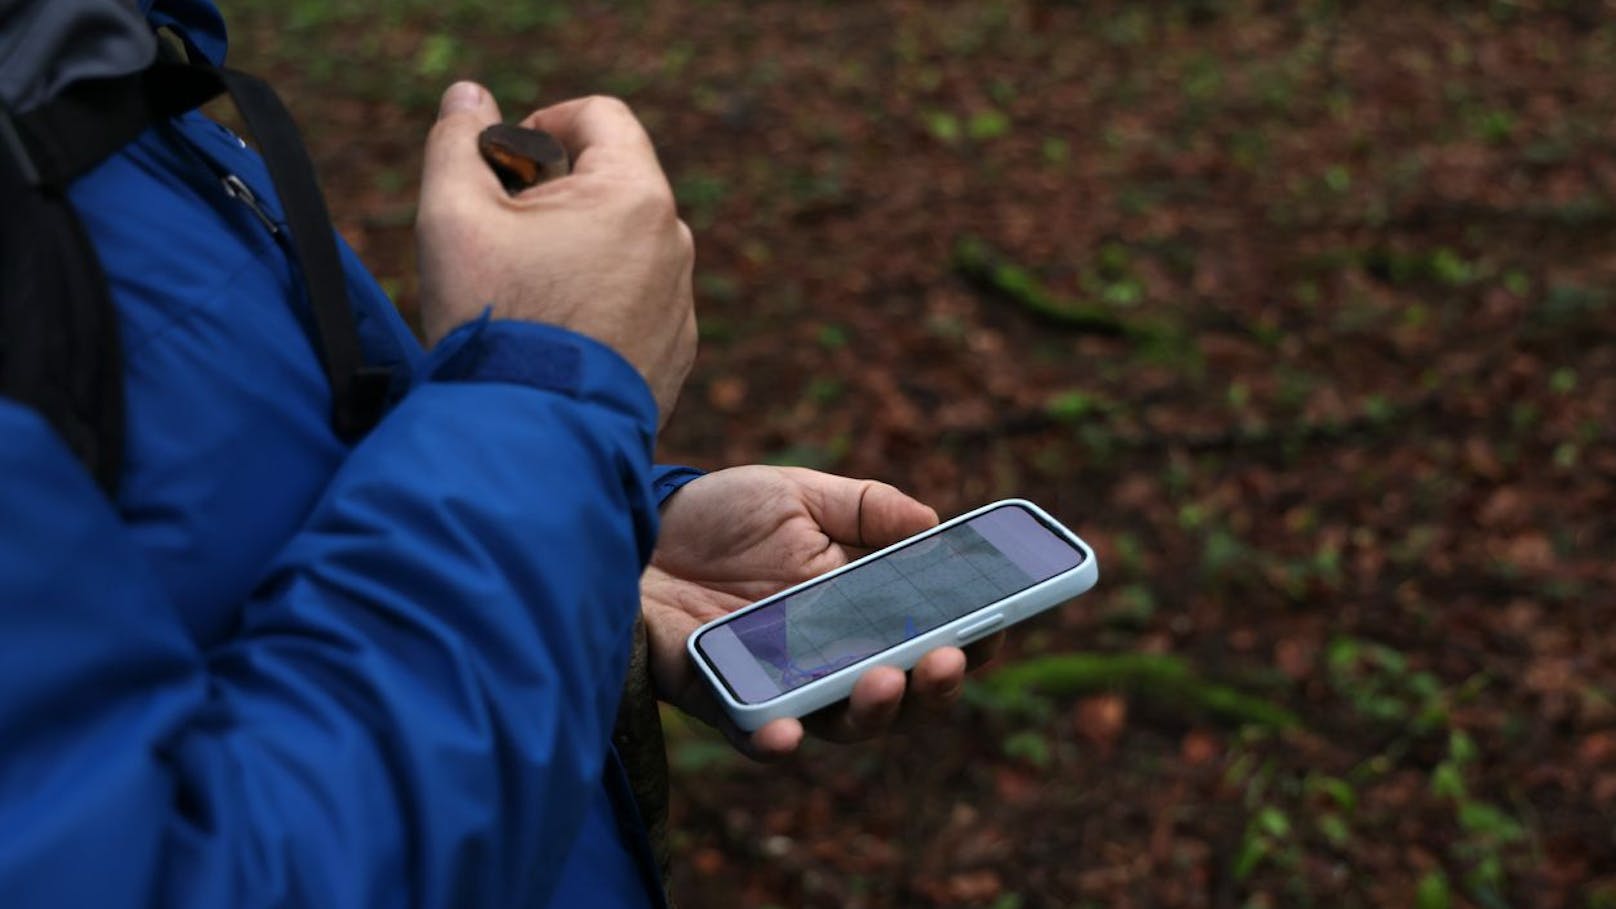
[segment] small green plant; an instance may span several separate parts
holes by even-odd
[[[842,397],[845,392],[846,386],[842,380],[834,377],[816,376],[809,383],[805,392],[805,396],[816,403],[824,405],[833,403]]]
[[[1124,532],[1115,535],[1112,541],[1118,569],[1125,574],[1136,575],[1142,572],[1145,564],[1145,545],[1135,534]]]
[[[1415,909],[1449,909],[1451,902],[1451,894],[1447,876],[1440,868],[1429,871],[1423,875],[1416,886],[1415,899]]]
[[[925,118],[925,125],[928,132],[937,140],[950,145],[958,143],[964,135],[964,130],[957,116],[951,113],[938,111],[927,114]]]
[[[1338,638],[1329,645],[1326,655],[1327,672],[1333,687],[1346,698],[1360,715],[1372,721],[1389,724],[1406,724],[1415,733],[1427,733],[1437,729],[1447,722],[1449,699],[1439,680],[1432,673],[1412,669],[1406,655],[1385,645],[1354,638]]]
[[[1455,854],[1469,866],[1464,878],[1465,886],[1479,904],[1488,907],[1504,907],[1508,905],[1504,895],[1507,884],[1505,850],[1526,839],[1526,830],[1518,821],[1496,806],[1485,802],[1465,800],[1459,804],[1457,815],[1463,838],[1455,847]]]
[[[1489,144],[1499,145],[1508,142],[1515,130],[1516,122],[1515,116],[1509,110],[1495,109],[1480,114],[1475,121],[1474,130],[1479,137]]]
[[[415,59],[415,71],[421,77],[431,79],[439,79],[447,75],[456,64],[459,54],[459,44],[452,35],[444,33],[434,33],[427,36],[422,42]]]
[[[1568,366],[1558,368],[1550,376],[1550,387],[1556,394],[1567,395],[1577,387],[1577,375],[1573,368]]]
[[[1443,247],[1433,252],[1426,267],[1429,274],[1438,282],[1449,287],[1465,286],[1475,280],[1476,269],[1472,264],[1462,259],[1451,249]]]
[[[1157,604],[1155,596],[1145,584],[1130,584],[1120,589],[1112,598],[1109,606],[1102,617],[1109,627],[1123,629],[1142,629],[1147,626],[1157,611]]]
[[[1191,101],[1201,102],[1209,101],[1218,95],[1223,88],[1224,80],[1219,60],[1210,54],[1201,54],[1191,59],[1184,69],[1181,79],[1181,90]]]
[[[1337,777],[1319,774],[1311,774],[1304,781],[1303,790],[1315,807],[1311,814],[1312,825],[1333,848],[1345,849],[1352,839],[1352,830],[1349,822],[1357,806],[1357,794],[1351,783]]]
[[[820,346],[828,350],[834,350],[846,347],[849,342],[850,337],[846,328],[836,323],[826,323],[819,328],[816,339]]]
[[[1045,768],[1051,763],[1052,753],[1047,736],[1035,730],[1022,730],[1007,737],[1002,744],[1003,753],[1008,757],[1019,759],[1039,768]]]
[[[680,207],[685,210],[692,225],[698,228],[711,225],[722,202],[729,196],[730,188],[728,180],[715,174],[697,172],[684,175],[676,181],[673,188]]]
[[[1008,116],[997,110],[985,110],[972,115],[966,126],[966,133],[972,140],[985,141],[999,138],[1009,133],[1011,126]]]
[[[1201,569],[1209,579],[1222,581],[1243,573],[1244,568],[1257,560],[1257,553],[1249,545],[1225,528],[1219,527],[1208,532],[1202,546]]]
[[[731,275],[719,272],[701,271],[695,277],[695,289],[698,300],[730,302],[739,299],[741,292],[741,284]]]
[[[1477,750],[1473,740],[1462,730],[1454,729],[1449,732],[1448,756],[1433,769],[1430,784],[1434,795],[1461,803],[1469,797],[1464,780],[1465,770],[1474,763],[1477,757]]]
[[[1292,839],[1292,828],[1290,820],[1282,810],[1272,805],[1265,805],[1257,810],[1248,824],[1232,870],[1236,880],[1245,880],[1262,864],[1277,857],[1288,865],[1294,864],[1300,855]]]
[[[1078,423],[1088,418],[1106,413],[1112,410],[1114,405],[1108,398],[1079,389],[1070,389],[1055,394],[1046,402],[1045,411],[1055,420],[1068,423]]]

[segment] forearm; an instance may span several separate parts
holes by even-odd
[[[0,891],[52,903],[244,905],[259,903],[456,905],[528,901],[552,885],[556,866],[541,859],[564,853],[601,769],[637,600],[636,581],[655,531],[647,481],[654,410],[643,386],[584,373],[566,389],[479,380],[473,369],[464,382],[430,382],[415,390],[349,458],[301,533],[291,541],[250,603],[233,638],[214,652],[198,653],[111,510],[33,415],[6,408],[1,499],[6,610],[0,610],[0,636],[11,653],[0,665],[0,734],[9,752],[0,783],[0,818],[11,833],[0,855]],[[586,367],[629,370],[588,350]]]

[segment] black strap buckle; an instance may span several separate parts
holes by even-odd
[[[391,367],[368,365],[359,367],[349,376],[346,395],[337,397],[334,403],[334,428],[345,441],[357,441],[379,422],[389,399],[394,376]]]

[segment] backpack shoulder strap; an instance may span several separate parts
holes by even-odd
[[[333,392],[333,424],[339,435],[351,442],[366,433],[380,417],[392,379],[390,369],[365,365],[353,309],[349,300],[331,220],[309,157],[289,112],[267,83],[239,71],[222,69],[215,70],[257,142],[287,219],[294,251],[308,290],[326,372]]]
[[[332,425],[342,438],[355,441],[379,419],[391,381],[391,371],[364,362],[331,222],[308,156],[289,113],[266,84],[244,73],[162,58],[140,73],[74,83],[44,105],[20,114],[0,109],[0,300],[0,392],[37,408],[58,430],[107,492],[114,491],[123,442],[123,400],[116,316],[96,254],[65,195],[69,185],[154,124],[197,107],[228,91],[258,143],[288,221],[293,255],[307,289],[318,335],[316,342],[333,395]]]
[[[224,91],[217,79],[197,78],[186,72],[188,65],[159,62],[147,70],[119,77],[83,80],[71,84],[47,103],[23,113],[0,112],[0,145],[25,184],[47,192],[62,193],[75,178],[82,176],[158,121],[194,109]]]
[[[139,134],[152,118],[139,76],[76,82],[44,106],[18,115],[0,106],[0,393],[40,411],[107,494],[113,494],[121,465],[124,435],[122,367],[116,312],[96,253],[65,193],[69,184]]]

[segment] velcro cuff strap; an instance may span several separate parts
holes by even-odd
[[[629,413],[655,431],[657,410],[646,381],[630,363],[609,346],[568,329],[542,323],[492,319],[486,310],[482,317],[459,327],[437,343],[423,364],[417,381],[491,381],[519,384],[601,404]]]

